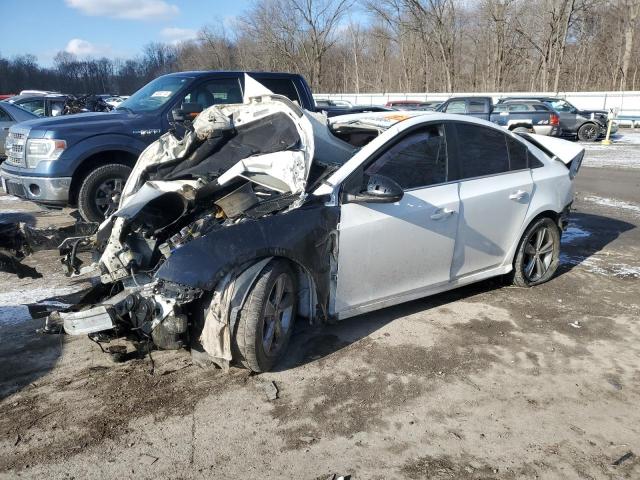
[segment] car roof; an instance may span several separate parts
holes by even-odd
[[[280,72],[270,72],[248,71],[237,71],[215,70],[209,70],[207,71],[192,71],[176,72],[164,75],[168,77],[179,76],[185,76],[197,78],[215,75],[223,77],[229,77],[247,74],[253,76],[259,76],[265,78],[297,78],[301,75],[292,73]]]
[[[55,98],[67,99],[68,95],[62,94],[21,94],[23,95],[18,95],[11,97],[6,100],[12,103],[18,101],[32,99]]]

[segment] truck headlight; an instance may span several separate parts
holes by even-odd
[[[26,145],[26,164],[28,168],[35,168],[40,161],[47,161],[56,160],[66,148],[66,141],[53,139],[28,139]]]

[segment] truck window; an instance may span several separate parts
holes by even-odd
[[[63,113],[65,101],[63,100],[54,100],[50,102],[51,114],[51,116],[58,116]]]
[[[466,113],[486,113],[487,111],[485,104],[485,102],[480,100],[469,100],[468,105],[468,112]]]
[[[509,110],[510,112],[514,112],[529,111],[529,108],[527,104],[510,104],[509,106]]]
[[[277,94],[285,96],[299,105],[302,105],[297,89],[292,79],[287,78],[283,79],[273,78],[264,78],[256,77],[255,79],[275,94]]]
[[[12,119],[9,114],[5,112],[1,107],[0,109],[0,122],[8,122],[12,121]]]
[[[33,100],[28,100],[18,103],[19,106],[39,116],[44,116],[45,112],[44,99],[35,99]]]
[[[213,105],[221,104],[242,103],[243,99],[238,78],[225,78],[223,79],[212,79],[197,85],[183,98],[182,103],[197,103],[204,109]]]
[[[445,111],[448,113],[459,113],[463,114],[466,113],[466,109],[465,102],[464,100],[457,100],[450,102],[447,106]]]

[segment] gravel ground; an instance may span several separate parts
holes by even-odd
[[[73,285],[59,271],[59,263],[51,251],[28,259],[45,277],[20,280],[0,272],[0,478],[284,478],[321,479],[338,472],[356,479],[595,479],[640,478],[640,248],[640,133],[622,132],[613,146],[587,145],[587,157],[577,180],[576,209],[563,239],[562,265],[555,279],[531,290],[506,287],[497,279],[376,312],[317,330],[299,324],[287,360],[273,372],[256,376],[235,368],[228,373],[194,366],[187,352],[153,352],[154,372],[149,357],[115,365],[87,337],[39,336],[34,331],[42,322],[30,319],[23,304],[88,284],[86,278]],[[27,215],[38,225],[62,224],[71,220],[65,213],[42,213],[27,203],[0,197],[0,209]],[[278,399],[267,395],[272,381],[278,388]]]

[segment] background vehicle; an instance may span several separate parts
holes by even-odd
[[[608,113],[603,110],[580,110],[565,100],[557,97],[506,97],[499,100],[498,103],[511,103],[515,101],[526,100],[534,100],[542,102],[554,109],[560,115],[560,135],[564,137],[578,138],[583,141],[594,141],[606,135],[608,117]],[[614,122],[611,133],[613,134],[617,132],[618,126]]]
[[[9,103],[0,101],[0,163],[6,158],[5,147],[5,141],[10,127],[16,123],[37,118],[37,116],[28,111]]]
[[[548,106],[535,100],[521,100],[509,106],[494,106],[490,97],[453,97],[444,102],[436,110],[442,112],[467,115],[490,121],[513,131],[521,133],[525,132],[556,136],[560,136],[559,124],[560,118],[558,113]]]
[[[419,101],[403,100],[392,100],[394,101],[389,101],[384,105],[387,107],[393,108],[397,110],[423,110],[432,111],[437,109],[437,107],[443,102],[437,101],[427,101],[423,102]]]
[[[10,98],[6,101],[17,105],[24,109],[29,111],[40,117],[44,117],[57,116],[63,113],[65,103],[69,96],[58,93],[34,92],[26,92]]]
[[[16,146],[13,153],[9,153],[0,173],[8,193],[52,207],[77,206],[82,216],[88,221],[99,221],[118,204],[119,194],[140,153],[169,128],[172,121],[171,111],[183,104],[202,109],[214,104],[235,103],[242,102],[246,72],[201,71],[170,74],[155,79],[133,95],[110,113],[87,113],[32,121],[19,125],[9,132],[9,143]],[[315,106],[310,88],[302,76],[294,74],[257,72],[250,75],[273,92],[284,95],[306,109],[314,110]]]
[[[327,115],[327,117],[331,117],[356,113],[378,112],[393,111],[393,109],[376,105],[353,105],[349,102],[344,101],[324,100],[316,100],[316,109]]]

